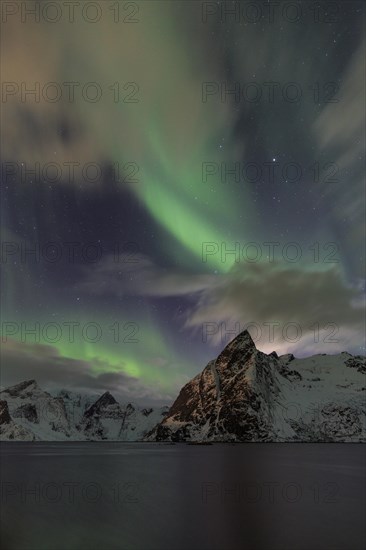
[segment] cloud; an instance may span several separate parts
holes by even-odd
[[[122,372],[123,362],[121,361],[121,372],[108,371],[109,365],[96,360],[91,362],[61,356],[56,348],[51,346],[33,343],[21,343],[10,339],[2,345],[1,359],[2,357],[1,386],[6,387],[31,378],[36,379],[40,386],[45,389],[59,389],[63,388],[89,393],[101,394],[108,390],[123,402],[131,401],[144,404],[158,404],[170,402],[175,397],[160,392],[157,387],[152,388],[147,386],[141,381]],[[104,368],[105,372],[95,373],[95,367]]]
[[[39,24],[29,17],[25,24],[20,24],[20,15],[8,17],[3,29],[3,54],[9,61],[3,68],[3,81],[8,84],[3,123],[7,138],[4,144],[3,159],[28,163],[69,162],[98,162],[102,160],[135,161],[145,167],[159,133],[166,138],[164,144],[176,167],[181,163],[181,150],[193,134],[203,142],[207,137],[206,111],[200,101],[200,82],[206,69],[206,56],[197,50],[193,59],[181,48],[181,42],[185,40],[176,11],[168,6],[163,11],[148,2],[139,7],[138,24],[124,24],[122,34],[120,25],[114,23],[112,11],[103,6],[103,18],[94,25],[80,19],[81,7],[77,12],[75,24],[68,22],[65,9],[61,21],[51,24],[43,20]],[[229,109],[223,105],[217,118],[217,127],[222,129],[230,116]],[[94,102],[86,99],[96,92],[86,87],[94,82],[101,92],[100,100]],[[26,90],[36,89],[38,84],[40,92],[37,99],[30,93],[25,95]],[[68,128],[68,140],[60,132],[61,125]],[[180,107],[187,101],[191,116],[187,117],[186,110]],[[60,96],[58,101],[52,101],[57,89]],[[138,86],[138,90],[127,86],[131,82]],[[158,152],[154,150],[153,159],[155,165]],[[127,99],[138,99],[137,103],[129,103]],[[166,99],[161,101],[163,87]],[[55,88],[49,87],[49,83],[56,83]],[[74,94],[69,93],[74,86]]]
[[[333,232],[342,246],[343,253],[346,254],[345,263],[349,271],[362,276],[365,268],[364,243],[365,229],[365,184],[364,177],[365,155],[365,81],[364,77],[365,67],[365,42],[363,41],[351,59],[344,76],[340,83],[339,91],[336,102],[327,104],[313,125],[313,131],[318,144],[319,152],[323,155],[328,155],[337,166],[337,173],[331,182],[324,186],[323,190],[327,213],[327,217],[333,227]]]
[[[116,265],[109,259],[104,263],[96,266],[94,271],[88,271],[85,281],[80,284],[83,291],[121,295],[132,292],[143,297],[165,297],[183,296],[189,299],[185,319],[185,328],[200,332],[204,337],[206,329],[213,333],[208,340],[213,345],[224,345],[228,341],[222,334],[239,326],[241,331],[250,323],[260,349],[302,350],[325,351],[333,353],[347,349],[359,350],[363,340],[364,324],[362,284],[352,286],[346,283],[339,268],[333,267],[327,269],[309,270],[303,264],[293,265],[265,262],[235,264],[228,274],[191,274],[160,268],[142,254],[137,263]],[[301,334],[300,340],[295,341],[297,334]]]
[[[107,257],[92,267],[84,270],[85,278],[76,286],[78,290],[95,294],[122,296],[132,294],[149,297],[189,296],[201,292],[215,284],[216,276],[205,274],[192,274],[156,266],[147,256],[135,253],[133,257],[121,254],[116,262],[113,256]]]
[[[264,321],[273,318],[286,321],[301,319],[304,324],[316,320],[320,322],[333,321],[354,324],[360,320],[359,309],[351,307],[350,303],[357,295],[357,291],[345,285],[338,269],[334,268],[322,271],[309,271],[300,267],[282,267],[278,264],[265,262],[236,265],[228,275],[224,275],[220,284],[204,292],[197,309],[190,321],[194,324],[211,315],[213,319],[228,319],[234,316],[250,316]]]
[[[226,276],[222,277],[221,284],[208,289],[202,293],[198,304],[192,311],[187,323],[188,327],[202,328],[207,323],[224,323],[229,331],[238,322],[242,330],[249,323],[253,323],[252,329],[257,338],[257,344],[262,350],[279,349],[300,349],[305,338],[312,338],[312,351],[326,348],[330,353],[337,352],[333,340],[337,339],[340,346],[360,345],[363,340],[364,319],[363,308],[358,306],[360,290],[346,285],[337,267],[325,270],[311,271],[299,266],[295,267],[283,266],[276,264],[257,263],[257,264],[238,265]],[[354,335],[351,342],[349,338],[349,330]],[[221,337],[221,331],[218,332],[214,341]],[[295,341],[300,334],[300,339]]]

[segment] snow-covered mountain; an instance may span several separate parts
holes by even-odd
[[[150,408],[146,409],[132,404],[120,405],[108,391],[101,396],[91,395],[84,395],[66,390],[62,390],[53,395],[41,389],[35,380],[29,380],[0,391],[0,440],[47,441],[82,440],[109,440],[132,441],[140,440],[159,422],[168,411],[168,407]]]
[[[29,380],[0,391],[0,440],[36,440],[53,441],[57,440],[178,441],[366,441],[366,357],[353,356],[346,352],[336,355],[323,354],[297,360],[291,353],[280,357],[274,352],[268,355],[258,350],[248,332],[244,331],[228,344],[215,360],[209,362],[205,369],[184,386],[172,407],[144,408],[132,404],[122,405],[107,391],[101,396],[80,394],[65,390],[52,394],[42,390],[35,380]]]
[[[244,331],[228,344],[216,360],[210,361],[204,370],[185,385],[164,419],[147,435],[146,440],[155,441],[327,441],[366,441],[365,401],[366,397],[366,357],[353,356],[345,352],[338,355],[323,354],[297,360],[292,354],[279,356],[274,352],[268,355],[257,350],[249,333]]]

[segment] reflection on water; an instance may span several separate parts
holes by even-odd
[[[86,442],[80,443],[1,443],[1,548],[8,550],[82,550],[86,549],[145,550],[233,550],[340,549],[357,550],[365,548],[365,445],[340,444],[255,444],[198,446],[134,443]]]

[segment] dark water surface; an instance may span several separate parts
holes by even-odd
[[[365,519],[365,446],[352,444],[255,444],[198,446],[132,443],[76,443],[1,443],[1,548],[5,550],[94,550],[179,550],[234,550],[239,549],[288,550],[360,550],[366,547]]]

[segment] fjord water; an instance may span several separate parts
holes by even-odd
[[[338,549],[359,550],[365,548],[365,446],[360,444],[225,444],[203,445],[103,442],[47,443],[2,442],[1,447],[1,548],[5,550],[133,550],[236,550]]]

